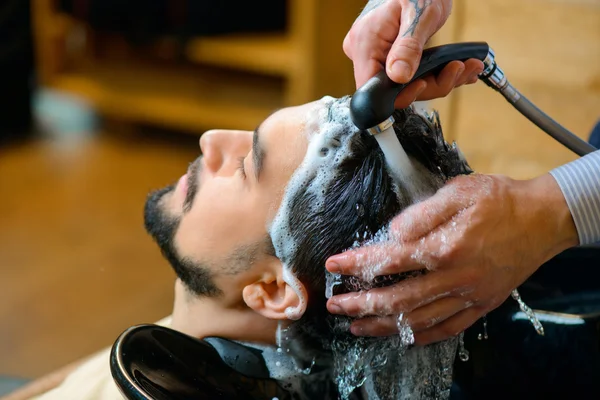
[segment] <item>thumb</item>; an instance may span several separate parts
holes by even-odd
[[[425,41],[421,42],[416,37],[401,37],[399,36],[394,43],[389,53],[387,60],[387,75],[395,82],[403,84],[409,82],[413,77],[419,65],[424,46]]]
[[[437,23],[433,12],[426,8],[405,7],[402,11],[400,31],[388,54],[386,62],[386,68],[388,76],[394,81],[398,83],[407,83],[412,79],[417,69],[421,59],[424,46],[435,31],[435,27]]]

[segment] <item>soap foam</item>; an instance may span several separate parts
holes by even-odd
[[[301,318],[305,311],[307,306],[307,295],[306,291],[304,287],[297,277],[291,272],[289,268],[285,267],[283,269],[283,280],[295,291],[297,296],[298,296],[299,302],[298,306],[294,307],[290,307],[286,308],[285,313],[286,317],[291,320],[297,320]]]
[[[328,186],[335,177],[335,166],[351,156],[350,146],[354,137],[360,132],[351,122],[348,110],[349,98],[338,100],[327,96],[317,103],[316,109],[309,113],[304,123],[304,132],[309,143],[306,154],[301,164],[292,176],[285,190],[281,204],[277,213],[268,230],[274,245],[276,256],[283,262],[283,278],[297,293],[301,303],[297,308],[285,310],[289,319],[300,319],[306,308],[306,295],[303,291],[303,286],[292,272],[290,263],[297,250],[297,243],[291,232],[290,225],[290,210],[292,206],[292,200],[296,198],[298,193],[305,190],[315,199],[312,205],[314,212],[324,208],[324,188]]]

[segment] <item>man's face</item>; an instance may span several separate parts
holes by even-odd
[[[203,134],[200,140],[201,156],[191,164],[187,174],[181,177],[177,184],[153,193],[147,201],[145,213],[146,227],[176,269],[181,269],[179,275],[192,291],[202,295],[227,295],[227,288],[237,279],[241,279],[250,266],[260,264],[265,257],[273,257],[267,228],[277,212],[287,183],[304,158],[308,143],[307,118],[326,107],[326,102],[322,100],[301,106],[279,110],[266,119],[255,132],[243,131],[212,130]]]

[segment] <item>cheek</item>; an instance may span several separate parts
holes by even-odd
[[[252,192],[240,190],[235,181],[212,182],[201,188],[190,211],[182,217],[175,239],[175,244],[179,253],[183,257],[191,257],[198,259],[227,256],[239,245],[257,240],[263,237],[265,233],[266,209]]]

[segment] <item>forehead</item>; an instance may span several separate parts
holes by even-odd
[[[310,199],[310,209],[318,214],[326,207],[324,200],[326,190],[337,178],[338,166],[352,156],[351,145],[353,141],[360,132],[352,123],[349,116],[347,99],[340,99],[336,101],[325,99],[320,104],[320,108],[311,113],[304,122],[305,135],[308,137],[304,160],[288,183],[277,214],[270,225],[269,230],[277,256],[285,264],[291,262],[296,248],[295,237],[291,234],[293,209],[297,204],[298,198]]]
[[[317,101],[298,106],[285,108],[278,110],[265,119],[259,128],[264,135],[269,137],[269,141],[274,142],[284,147],[276,149],[277,152],[286,153],[291,156],[297,153],[304,155],[305,151],[298,151],[306,147],[299,149],[292,145],[305,143],[306,144],[314,132],[318,130],[319,121],[326,112],[326,103],[321,100]]]
[[[261,138],[261,147],[268,155],[264,158],[269,161],[271,172],[285,177],[285,187],[290,179],[292,174],[297,173],[299,169],[314,168],[315,160],[322,151],[340,147],[339,139],[356,130],[350,122],[349,111],[349,98],[336,99],[330,96],[326,96],[321,99],[301,106],[287,108],[278,111],[265,120],[259,129]],[[333,158],[329,156],[330,160],[321,159],[316,163],[333,162]],[[284,183],[279,179],[272,179],[279,184]]]
[[[318,130],[321,121],[326,118],[328,102],[322,99],[317,101],[298,106],[281,109],[269,116],[259,127],[260,146],[265,151],[265,167],[267,175],[275,179],[265,179],[279,185],[285,185],[293,173],[302,163],[306,155],[309,142]]]

